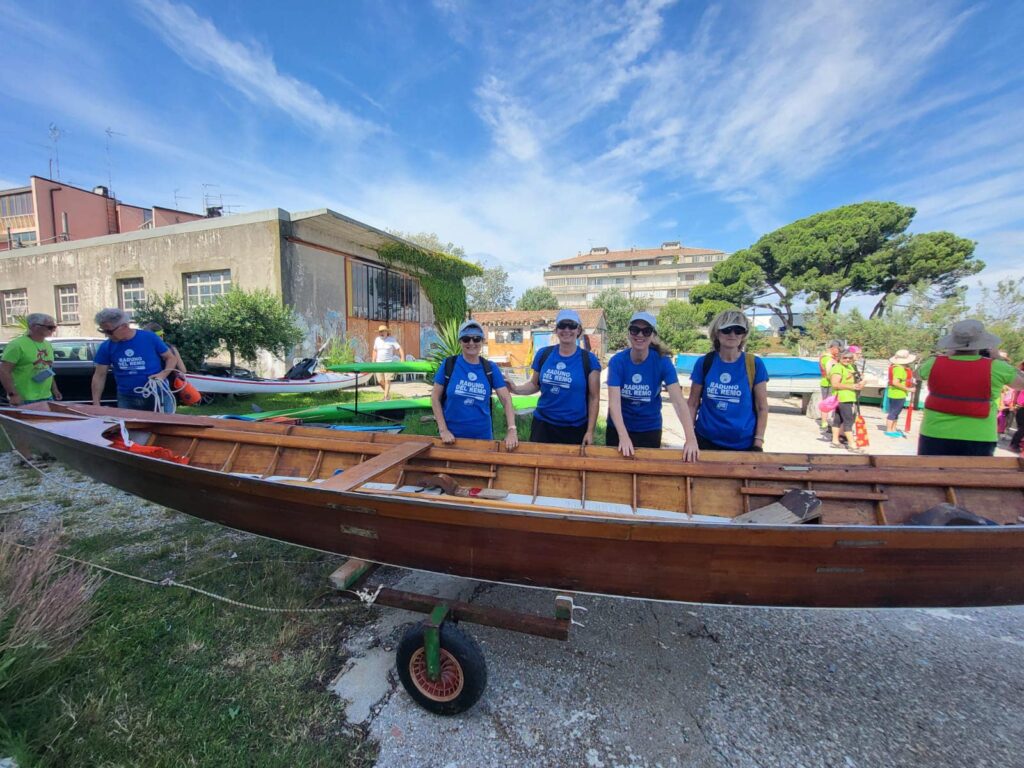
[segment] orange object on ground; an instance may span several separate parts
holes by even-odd
[[[865,421],[862,415],[858,414],[855,420],[855,440],[857,447],[862,448],[869,445],[869,439]]]
[[[111,447],[120,450],[136,453],[142,455],[186,465],[190,463],[189,458],[174,453],[168,449],[158,446],[147,446],[134,443],[130,445],[126,445],[120,437],[111,440]]]

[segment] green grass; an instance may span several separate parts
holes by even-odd
[[[329,614],[272,614],[249,611],[178,589],[156,587],[110,576],[95,597],[95,618],[77,647],[30,690],[0,702],[0,714],[8,726],[0,731],[0,754],[16,756],[21,766],[101,765],[106,766],[363,766],[373,764],[374,747],[343,723],[341,704],[326,688],[345,660],[338,653],[347,626],[360,626],[370,615],[369,610],[331,595],[325,580],[340,558],[253,537],[240,538],[209,524],[179,516],[162,528],[134,537],[129,533],[101,533],[71,541],[69,553],[154,579],[173,573],[176,579],[244,602],[285,607],[339,605],[343,611]],[[143,543],[155,546],[155,552],[139,551]]]

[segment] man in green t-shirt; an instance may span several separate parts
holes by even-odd
[[[919,377],[929,383],[929,396],[926,400],[918,447],[918,455],[993,456],[997,442],[997,409],[994,403],[1005,384],[1016,390],[1024,389],[1024,373],[1000,359],[982,360],[1000,345],[1000,338],[986,331],[978,320],[964,320],[953,325],[950,333],[935,344],[941,356],[929,358],[920,366]]]
[[[53,368],[54,350],[47,338],[55,332],[57,326],[53,317],[43,313],[33,313],[27,316],[28,332],[7,344],[0,358],[0,381],[6,391],[10,404],[15,406],[53,399],[62,399],[55,380]]]

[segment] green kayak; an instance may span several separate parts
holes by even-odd
[[[336,372],[351,373],[355,372],[364,373],[433,373],[436,369],[436,364],[426,360],[414,360],[412,361],[373,362],[362,362],[350,363],[333,366],[328,366],[328,370]]]
[[[245,419],[257,421],[278,417],[298,418],[306,422],[333,422],[352,419],[356,414],[385,414],[390,411],[421,410],[430,408],[430,396],[384,401],[372,401],[359,404],[357,412],[354,403],[333,404],[301,408],[266,411],[246,415]],[[512,396],[514,410],[523,410],[536,407],[538,395]]]

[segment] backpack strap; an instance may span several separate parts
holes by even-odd
[[[444,383],[442,393],[440,397],[440,404],[443,409],[447,398],[448,387],[454,370],[456,360],[456,356],[450,356],[445,359],[443,365]]]
[[[754,395],[754,385],[757,357],[756,355],[744,351],[749,390],[751,394],[751,401],[753,409],[756,415],[756,401]]]
[[[439,399],[442,409],[446,403],[449,384],[455,367],[457,356],[451,356],[445,359],[443,366],[445,382],[443,391]],[[481,356],[480,360],[489,384],[492,395],[495,389],[493,378],[494,367],[492,362]]]
[[[706,389],[706,381],[714,361],[715,352],[712,351],[705,354],[701,360],[702,378],[702,383],[697,406],[698,410],[703,399],[704,393]]]
[[[538,369],[542,369],[545,363],[548,359],[554,350],[554,346],[548,346],[540,351],[538,361]]]

